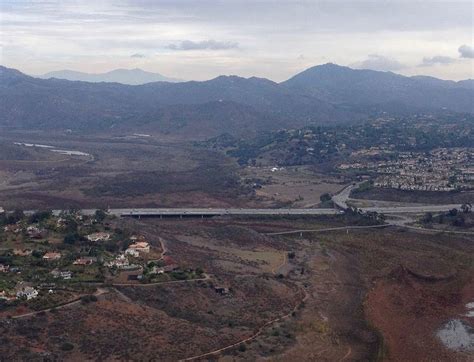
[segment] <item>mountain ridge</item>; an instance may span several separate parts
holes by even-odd
[[[197,133],[199,127],[204,127],[211,136],[227,131],[227,122],[233,133],[239,135],[283,128],[300,127],[310,125],[352,123],[382,114],[403,115],[421,112],[437,112],[446,109],[456,112],[474,113],[473,107],[474,91],[469,80],[454,83],[425,77],[407,77],[393,73],[357,70],[332,64],[310,68],[281,83],[258,77],[221,76],[205,81],[192,81],[176,83],[155,82],[138,85],[128,85],[117,83],[97,83],[35,78],[5,67],[0,68],[0,126],[18,128],[47,129],[70,129],[84,131],[132,128],[136,130],[146,126],[147,130],[173,132],[173,122],[177,123],[176,130],[184,133],[192,129]],[[239,116],[242,121],[242,128],[238,127]]]

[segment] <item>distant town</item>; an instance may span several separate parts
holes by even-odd
[[[352,156],[370,156],[375,157],[380,156],[394,159],[377,161],[362,161],[354,163],[343,163],[338,166],[339,170],[352,170],[366,171],[377,174],[374,181],[374,187],[381,187],[405,190],[434,191],[443,191],[466,190],[474,188],[474,148],[455,148],[449,149],[445,148],[437,149],[427,152],[401,152],[396,154],[392,151],[382,148],[375,147],[354,152]]]

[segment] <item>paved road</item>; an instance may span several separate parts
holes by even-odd
[[[109,213],[116,216],[123,217],[129,216],[134,217],[157,216],[155,217],[164,216],[162,217],[171,216],[180,217],[193,216],[197,217],[216,216],[294,216],[317,215],[334,215],[341,214],[343,210],[323,208],[325,209],[312,208],[304,209],[300,208],[290,209],[286,208],[270,209],[254,209],[232,208],[142,208],[124,208],[120,209],[110,209]],[[412,206],[388,207],[373,207],[361,208],[363,212],[372,211],[385,214],[420,213],[431,212],[437,212],[448,211],[454,208],[460,209],[461,204],[450,204],[446,205],[434,205]],[[96,209],[83,209],[82,213],[86,215],[92,215]],[[57,215],[62,211],[60,209],[52,211]]]
[[[299,216],[306,215],[333,215],[341,213],[339,210],[333,209],[319,209],[315,208],[309,209],[290,209],[286,208],[272,209],[223,208],[138,208],[124,208],[122,209],[110,209],[108,213],[118,216],[132,216],[136,217],[141,216],[223,216],[227,215],[238,216],[245,216],[260,215],[264,216],[281,215],[295,215]],[[86,215],[90,215],[94,213],[96,209],[85,209],[81,212]],[[54,214],[59,214],[61,210],[54,210]]]
[[[362,208],[363,212],[371,211],[375,211],[379,213],[389,214],[406,213],[416,213],[435,212],[439,212],[448,211],[455,208],[460,210],[461,204],[448,204],[446,205],[436,205],[414,206],[387,207],[372,207]]]
[[[342,209],[347,209],[348,207],[347,202],[350,196],[351,191],[359,184],[353,185],[355,184],[350,184],[338,193],[334,195],[333,194],[332,200],[334,204],[338,207]]]
[[[377,207],[373,207],[359,208],[364,212],[376,212],[386,214],[393,214],[416,213],[435,212],[439,212],[448,211],[455,208],[460,210],[461,204],[448,204],[444,205],[431,205],[409,206],[399,206]],[[350,198],[350,194],[353,189],[357,187],[360,183],[356,184],[351,184],[346,187],[338,193],[332,197],[332,200],[336,206],[342,209],[346,209],[348,207],[347,202]]]

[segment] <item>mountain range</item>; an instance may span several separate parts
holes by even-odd
[[[81,72],[70,70],[63,70],[50,72],[40,76],[38,78],[47,79],[52,78],[63,79],[72,81],[99,82],[108,82],[132,85],[139,85],[148,83],[161,81],[172,82],[180,82],[181,80],[164,76],[158,73],[147,72],[141,69],[136,68],[134,69],[118,69],[103,73],[93,73],[95,74]]]
[[[108,130],[162,132],[201,138],[214,136],[225,132],[240,136],[251,136],[263,130],[299,127],[309,125],[325,125],[356,122],[383,113],[396,115],[447,110],[457,112],[474,113],[474,82],[470,80],[456,82],[427,77],[407,77],[389,72],[353,69],[332,64],[326,64],[310,68],[281,83],[254,77],[221,76],[207,81],[172,82],[153,82],[135,86],[116,83],[97,83],[56,79],[41,79],[32,77],[10,68],[0,67],[0,127],[51,130],[70,129],[83,132]]]

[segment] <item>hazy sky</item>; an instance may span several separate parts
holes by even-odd
[[[37,1],[1,0],[0,37],[0,63],[33,74],[41,74],[52,70],[69,69],[91,72],[101,72],[119,68],[140,68],[183,79],[208,79],[221,74],[254,75],[280,81],[310,66],[330,62],[353,67],[392,71],[406,75],[423,74],[448,79],[473,78],[473,31],[474,1],[405,1],[399,0],[353,1],[233,1],[181,0],[159,1]]]

